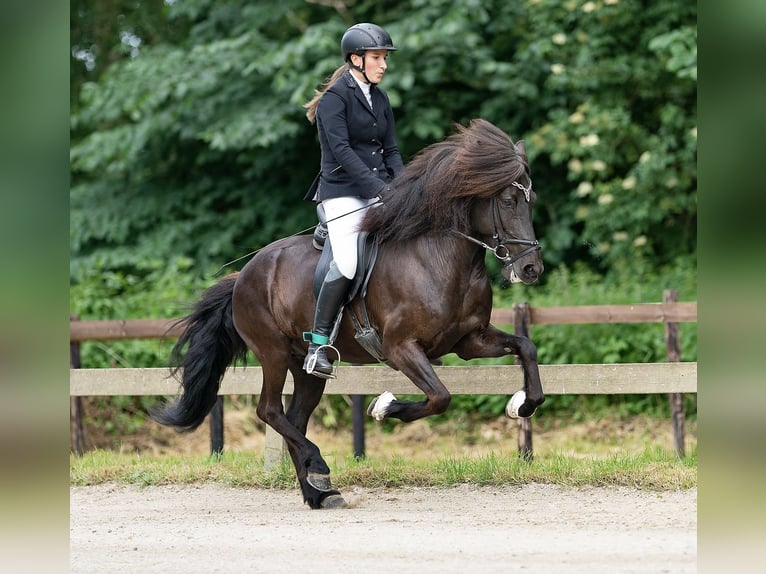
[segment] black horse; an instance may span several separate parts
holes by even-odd
[[[489,324],[493,295],[484,262],[487,249],[503,262],[502,273],[510,282],[534,283],[544,270],[532,224],[532,209],[535,199],[523,142],[514,143],[504,132],[485,120],[477,119],[444,140],[421,151],[394,181],[394,192],[366,214],[361,228],[377,237],[379,252],[367,289],[365,308],[370,325],[379,336],[384,362],[406,375],[425,395],[425,400],[414,402],[398,400],[388,391],[375,399],[367,412],[378,420],[391,417],[407,422],[446,411],[452,397],[433,369],[431,362],[450,352],[464,359],[518,355],[524,371],[524,388],[512,396],[505,410],[510,417],[529,417],[544,400],[534,345],[529,339],[504,332]],[[308,374],[301,368],[308,348],[301,334],[311,328],[315,305],[312,283],[320,252],[313,249],[310,235],[281,239],[260,250],[239,272],[229,275],[208,289],[194,308],[172,353],[184,392],[174,401],[151,412],[156,421],[186,432],[198,427],[214,405],[221,381],[228,366],[252,351],[262,365],[263,385],[256,414],[285,439],[306,502],[312,509],[346,505],[339,492],[331,487],[330,471],[317,446],[306,438],[307,424],[325,389],[325,380]],[[347,304],[334,344],[344,361],[366,364],[380,361],[355,339],[357,328],[348,314],[361,312],[358,297]],[[294,394],[285,414],[281,399],[288,369],[294,380]]]

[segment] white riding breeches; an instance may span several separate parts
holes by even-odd
[[[322,202],[325,212],[329,237],[332,247],[335,264],[339,271],[348,279],[353,279],[356,272],[357,262],[357,250],[358,228],[363,217],[369,207],[379,201],[379,198],[365,199],[358,197],[340,197],[327,199]]]

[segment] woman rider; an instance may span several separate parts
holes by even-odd
[[[380,195],[391,190],[390,182],[404,167],[396,142],[394,117],[388,96],[378,85],[386,72],[388,52],[396,50],[389,34],[382,27],[369,23],[360,23],[349,28],[342,37],[341,50],[345,62],[315,94],[312,100],[305,105],[308,119],[317,125],[321,152],[321,169],[315,195],[312,190],[307,198],[320,201],[325,213],[330,242],[334,256],[319,292],[312,331],[304,333],[304,339],[310,343],[304,365],[305,372],[324,378],[333,378],[332,364],[327,358],[324,346],[330,343],[329,338],[339,311],[344,302],[356,271],[358,226],[368,208],[380,201]]]

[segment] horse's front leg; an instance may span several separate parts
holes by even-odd
[[[518,356],[523,370],[524,382],[523,389],[513,394],[506,407],[506,414],[512,418],[529,418],[545,400],[539,373],[536,348],[532,341],[526,337],[507,333],[489,324],[486,329],[474,332],[463,338],[453,350],[463,359],[498,357],[510,354]]]

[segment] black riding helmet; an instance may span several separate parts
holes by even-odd
[[[341,43],[341,49],[344,60],[351,66],[362,72],[366,80],[371,83],[364,70],[364,56],[367,50],[380,50],[395,51],[396,49],[393,44],[391,37],[384,29],[377,25],[370,23],[360,23],[354,25],[347,29],[342,38]],[[353,53],[359,55],[363,58],[363,63],[360,68],[352,64],[350,57]]]

